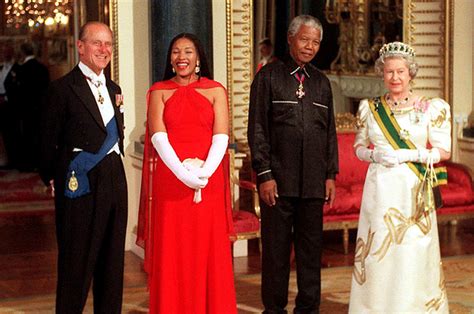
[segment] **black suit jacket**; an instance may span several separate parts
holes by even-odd
[[[19,80],[20,66],[18,63],[14,63],[7,76],[6,76],[4,84],[6,92],[6,95],[10,104],[9,107],[13,106],[12,104],[16,105],[19,101],[20,89],[20,82]],[[18,112],[19,111],[14,108],[15,110],[12,109],[14,113]]]
[[[305,97],[297,99],[296,93],[299,83],[293,74],[300,68],[292,58],[288,58],[285,62],[278,60],[267,65],[258,72],[251,86],[248,131],[248,139],[252,160],[252,166],[257,175],[258,184],[273,179],[278,183],[279,196],[310,198],[325,198],[325,180],[330,179],[335,179],[338,169],[338,159],[337,140],[331,86],[326,76],[311,64],[307,64],[304,71],[305,77],[304,83]]]
[[[40,161],[40,175],[45,184],[49,185],[49,180],[54,179],[57,193],[62,193],[69,163],[75,155],[73,149],[78,148],[88,152],[95,153],[101,148],[107,134],[97,103],[85,77],[77,65],[71,72],[50,84],[42,112],[41,152]],[[123,156],[123,115],[116,104],[116,94],[121,94],[121,88],[111,80],[107,79],[106,84],[114,109],[119,135],[119,147]]]
[[[19,66],[19,85],[18,87],[20,92],[19,96],[20,108],[22,111],[24,116],[29,115],[34,117],[37,121],[40,110],[41,100],[47,91],[49,80],[49,73],[47,67],[41,63],[35,58],[33,58]]]

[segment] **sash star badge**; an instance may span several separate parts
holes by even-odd
[[[68,187],[70,191],[75,192],[78,188],[79,186],[78,181],[75,175],[75,173],[73,170],[72,173],[68,183]]]

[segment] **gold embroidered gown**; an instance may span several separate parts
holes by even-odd
[[[415,195],[420,180],[406,163],[390,168],[373,162],[368,169],[363,192],[359,222],[349,309],[349,313],[448,313],[448,303],[440,255],[436,213],[432,211],[426,214],[416,206]],[[419,148],[426,148],[428,143],[433,147],[441,148],[447,151],[451,150],[450,125],[450,109],[448,104],[440,99],[425,99],[413,108],[392,112],[405,135]],[[371,111],[367,100],[361,100],[358,113],[361,123],[361,127],[356,137],[354,146],[360,144],[366,146],[372,144],[375,149],[393,150],[376,121]]]

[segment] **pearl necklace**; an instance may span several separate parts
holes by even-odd
[[[393,101],[390,97],[391,96],[387,93],[385,97],[387,104],[391,107],[403,106],[407,104],[411,95],[411,93],[405,98],[401,100],[397,101]]]

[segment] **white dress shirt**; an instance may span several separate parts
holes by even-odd
[[[0,94],[2,95],[6,93],[5,87],[4,84],[5,80],[9,73],[13,65],[14,64],[10,62],[6,62],[2,64],[4,65],[0,71]]]
[[[81,62],[80,61],[78,65],[84,76],[89,79],[86,79],[93,94],[100,112],[104,125],[105,127],[109,121],[114,117],[114,110],[112,102],[106,86],[106,78],[102,70],[99,76],[88,67],[88,66]],[[108,154],[114,151],[118,154],[120,154],[119,146],[117,141],[108,153]],[[104,100],[102,104],[98,102],[99,96],[99,91]]]

